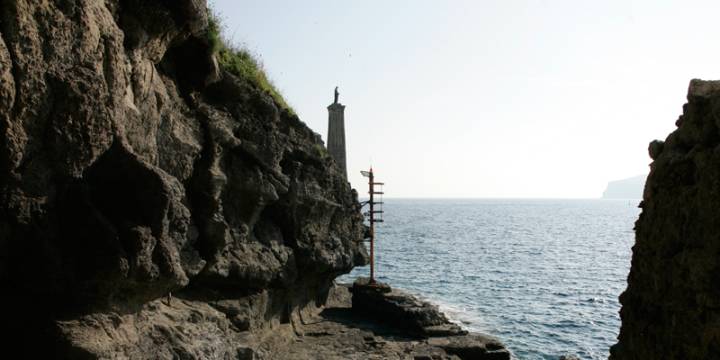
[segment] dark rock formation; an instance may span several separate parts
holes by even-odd
[[[720,359],[720,236],[720,213],[717,209],[720,199],[720,82],[693,80],[690,84],[687,103],[676,123],[678,127],[664,142],[654,141],[650,146],[650,154],[653,159],[641,206],[643,210],[636,224],[636,243],[633,249],[632,267],[628,279],[628,289],[620,296],[622,325],[618,343],[611,350],[611,359]]]
[[[59,357],[100,358],[120,357],[137,358],[150,353],[159,358],[234,358],[248,355],[246,330],[287,323],[299,313],[322,303],[333,278],[366,261],[362,240],[363,227],[356,196],[333,161],[317,150],[323,146],[317,135],[257,87],[218,68],[207,39],[207,8],[203,0],[157,1],[123,0],[52,1],[8,0],[0,3],[0,188],[0,286],[2,290],[3,327],[15,334],[2,340],[29,351],[47,351]],[[170,291],[175,296],[168,305],[162,300]]]
[[[380,319],[413,334],[421,336],[444,335],[464,335],[468,333],[458,326],[450,322],[437,306],[420,300],[413,296],[398,290],[392,289],[389,285],[378,282],[369,285],[369,278],[358,278],[350,290],[353,294],[352,299],[353,310],[369,317],[375,317]]]
[[[356,280],[351,289],[352,295],[352,308],[354,312],[364,317],[378,320],[402,330],[406,334],[427,338],[427,343],[461,359],[500,360],[510,359],[510,353],[500,341],[487,335],[471,334],[449,321],[445,315],[436,306],[401,291],[392,289],[387,284],[376,282],[371,285],[366,277]]]

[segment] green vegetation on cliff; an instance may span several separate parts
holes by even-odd
[[[239,48],[230,44],[222,35],[222,25],[218,16],[209,9],[208,14],[209,23],[207,35],[212,51],[215,55],[218,62],[221,67],[231,73],[241,78],[254,84],[260,88],[268,92],[278,104],[290,112],[294,114],[294,110],[290,107],[275,86],[268,78],[262,66],[246,48]]]

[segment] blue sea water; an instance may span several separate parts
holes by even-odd
[[[376,262],[376,275],[379,280],[408,291],[440,305],[449,317],[469,330],[488,333],[501,339],[518,359],[558,359],[561,354],[576,354],[582,359],[607,359],[609,347],[615,343],[620,326],[618,297],[625,288],[634,238],[633,227],[639,213],[637,200],[415,200],[385,199],[384,223],[377,225]],[[368,267],[361,267],[339,280],[348,282],[358,276],[368,276]]]

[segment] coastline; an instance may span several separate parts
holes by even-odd
[[[450,201],[428,202],[387,201],[387,221],[380,230],[380,256],[376,267],[378,279],[440,306],[441,310],[469,330],[489,333],[501,339],[519,359],[556,359],[563,355],[575,355],[583,359],[606,359],[609,347],[615,343],[620,325],[618,296],[625,287],[633,240],[632,226],[640,211],[626,201],[593,199],[580,201],[545,201],[530,203],[522,200],[490,201]],[[340,279],[351,282],[356,276],[368,276],[367,268],[359,267]]]
[[[344,105],[339,104],[337,88],[328,120],[337,121],[333,144],[304,123],[268,78],[261,60],[249,49],[233,46],[206,0],[154,1],[18,1],[0,5],[0,199],[0,281],[3,285],[3,346],[30,359],[221,359],[256,360],[365,359],[460,360],[559,359],[610,359],[720,359],[720,171],[720,81],[692,80],[676,128],[667,138],[649,143],[650,171],[643,183],[642,202],[637,199],[443,198],[382,201],[383,209],[365,211],[345,165]],[[582,165],[602,170],[613,155],[633,156],[617,150],[617,139],[638,126],[614,129],[606,139],[593,132],[595,142],[575,141],[590,133],[573,133],[585,119],[561,131],[545,126],[552,133],[571,140],[568,147],[535,146],[511,135],[496,153],[443,145],[460,133],[471,149],[484,142],[452,129],[442,113],[440,131],[406,144],[406,127],[367,124],[378,136],[397,132],[399,152],[372,146],[369,154],[388,154],[387,160],[420,159],[412,174],[394,169],[382,175],[400,192],[525,193],[537,185],[537,175],[553,181],[541,194],[570,193],[593,173],[563,178],[554,169]],[[374,276],[403,289],[358,278],[350,285],[336,285],[337,278],[370,264]],[[494,175],[516,171],[520,174],[494,191],[481,185],[498,183]],[[394,109],[402,109],[401,90],[387,86]],[[371,217],[383,213],[378,242]],[[593,98],[602,107],[610,107],[608,99]],[[464,323],[469,313],[483,322]],[[368,195],[385,194],[374,190],[373,174]],[[568,102],[559,99],[557,110],[567,109]],[[567,162],[567,154],[579,156],[580,162]],[[508,157],[507,150],[530,150]],[[375,169],[391,169],[380,160]],[[498,338],[468,329],[487,330]],[[481,178],[466,177],[468,168]]]

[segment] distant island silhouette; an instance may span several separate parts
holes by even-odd
[[[605,199],[638,199],[642,198],[644,186],[647,175],[639,175],[633,177],[609,182],[606,189],[603,193],[602,198]]]

